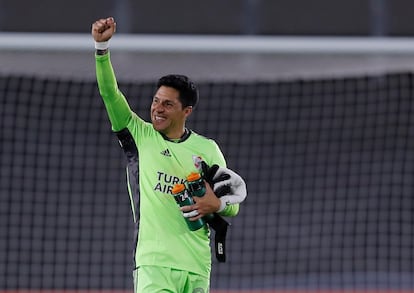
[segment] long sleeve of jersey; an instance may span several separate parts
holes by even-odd
[[[110,61],[110,52],[104,55],[95,55],[96,63],[96,74],[99,91],[103,99],[112,127],[113,131],[119,131],[125,128],[132,117],[132,111],[125,97],[119,89],[112,65]]]
[[[239,204],[234,204],[226,206],[224,210],[219,213],[219,215],[225,216],[228,217],[234,217],[238,214],[239,210]]]

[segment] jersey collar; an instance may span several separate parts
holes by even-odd
[[[180,143],[188,139],[191,134],[192,131],[186,128],[185,129],[184,134],[178,139],[172,139],[168,138],[165,134],[161,133],[160,133],[165,140],[176,143]]]

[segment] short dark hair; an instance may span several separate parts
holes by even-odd
[[[161,77],[158,81],[156,87],[157,91],[162,85],[176,89],[179,93],[179,99],[183,106],[184,107],[190,106],[195,107],[197,104],[199,99],[199,95],[197,87],[187,76],[178,74],[171,74]]]

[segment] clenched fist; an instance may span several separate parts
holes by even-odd
[[[109,17],[105,19],[100,19],[96,21],[92,24],[92,30],[91,32],[93,37],[96,42],[104,42],[108,41],[112,37],[116,30],[116,23],[113,17]]]

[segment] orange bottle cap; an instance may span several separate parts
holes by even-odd
[[[185,191],[185,185],[183,184],[175,184],[172,190],[173,195],[174,194],[176,194],[183,191],[184,189]]]
[[[201,177],[200,173],[197,173],[193,172],[187,176],[187,181],[189,181],[189,182],[197,180],[201,178]]]

